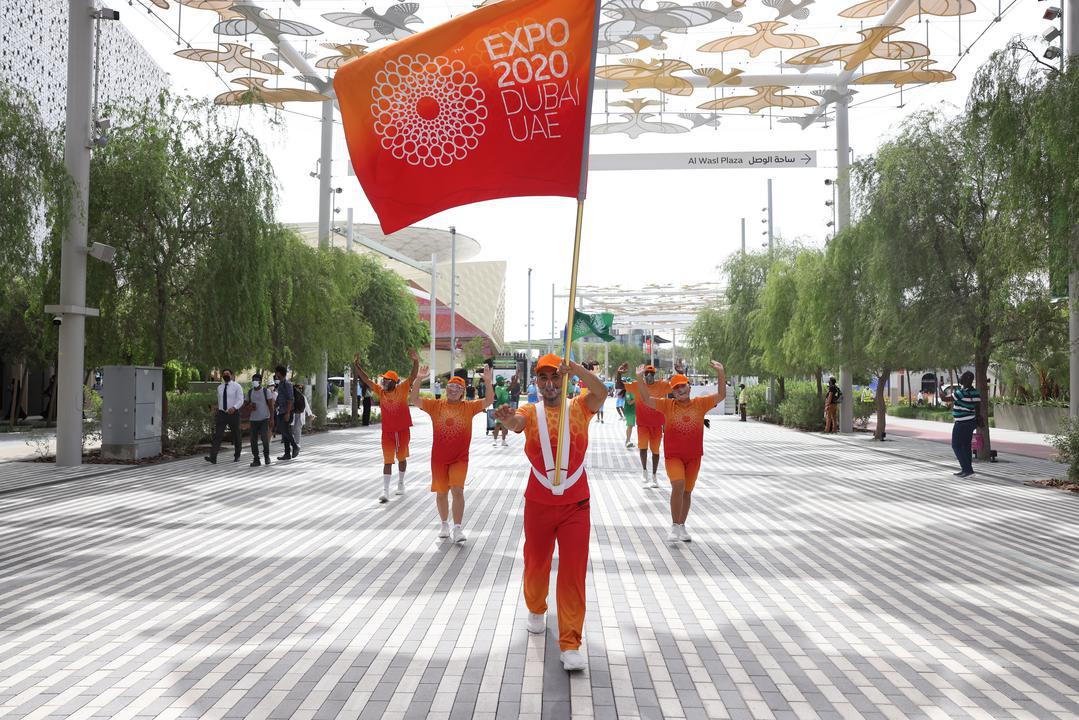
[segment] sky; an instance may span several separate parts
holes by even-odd
[[[761,250],[767,179],[772,177],[775,234],[823,246],[833,212],[825,204],[833,195],[825,180],[836,177],[835,127],[816,125],[807,130],[737,110],[723,114],[719,128],[704,127],[679,135],[646,134],[633,141],[624,135],[592,135],[591,154],[616,153],[817,150],[819,166],[813,169],[590,172],[579,271],[579,284],[631,287],[719,280],[719,266],[741,247],[740,219],[746,217],[748,251]],[[506,260],[506,341],[526,338],[528,268],[532,268],[533,337],[547,337],[551,326],[551,284],[563,295],[569,285],[576,208],[574,200],[562,198],[517,198],[480,203],[443,212],[417,224],[432,227],[455,227],[483,245],[477,260]],[[951,69],[962,46],[965,51],[954,82],[905,89],[901,98],[891,86],[867,87],[855,97],[850,112],[850,143],[855,159],[872,153],[910,114],[929,108],[960,113],[974,70],[1014,35],[1024,36],[1033,48],[1045,47],[1037,36],[1049,23],[1041,19],[1046,3],[1035,0],[1014,0],[998,23],[991,22],[995,9],[981,8],[957,27],[954,18],[936,20],[929,43],[940,68]],[[226,108],[258,137],[274,166],[280,186],[279,219],[284,222],[314,222],[318,216],[318,180],[310,177],[320,152],[319,105],[295,103],[288,106],[292,112],[278,114],[260,107]],[[207,66],[174,57],[176,15],[146,13],[136,6],[136,12],[122,12],[121,19],[171,77],[176,92],[210,98],[230,87]],[[355,178],[347,175],[345,138],[337,124],[334,139],[333,185],[343,190],[335,199],[342,211],[334,219],[343,223],[346,208],[353,207],[356,222],[377,222]],[[215,14],[184,8],[180,37],[196,46],[214,42]],[[618,89],[595,93],[592,124],[604,122],[604,105],[629,96]],[[319,13],[339,8],[342,3],[315,0]],[[556,302],[557,324],[565,322],[566,300]],[[843,4],[820,0],[833,15]],[[292,9],[292,4],[264,3],[267,7]],[[678,119],[669,111],[662,118]]]

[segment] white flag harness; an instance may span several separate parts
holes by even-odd
[[[538,431],[542,455],[546,471],[543,472],[532,465],[532,473],[538,481],[555,495],[561,495],[581,478],[585,469],[583,462],[572,474],[568,472],[570,444],[570,401],[567,401],[563,411],[566,413],[563,425],[562,451],[561,464],[563,480],[558,486],[554,485],[555,468],[554,463],[554,453],[551,447],[550,436],[547,430],[545,406],[541,403],[535,405]]]

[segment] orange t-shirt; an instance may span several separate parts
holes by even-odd
[[[544,407],[552,457],[557,453],[558,406],[548,407],[542,402],[538,404],[527,404],[518,409],[517,415],[525,419],[525,453],[532,466],[542,471],[545,467],[536,416],[537,408]],[[583,463],[588,445],[588,425],[594,414],[580,396],[569,402],[570,438],[569,465],[568,473],[572,473]],[[529,477],[525,493],[525,500],[548,505],[562,505],[581,502],[590,498],[586,472],[561,495],[555,495],[535,478],[530,467]]]
[[[687,404],[681,404],[672,399],[660,398],[655,400],[658,411],[665,417],[664,446],[665,457],[687,460],[693,460],[703,456],[703,436],[705,415],[718,404],[719,397],[717,393],[691,399]]]
[[[438,400],[424,398],[419,407],[431,416],[433,428],[432,463],[449,464],[468,461],[472,430],[472,417],[484,410],[484,400],[450,402],[446,399]]]
[[[647,406],[639,401],[636,405],[636,425],[648,428],[660,427],[664,425],[664,417],[662,413]],[[656,380],[652,385],[644,384],[652,398],[665,398],[671,391],[670,381],[662,380]],[[639,399],[640,393],[637,388],[638,382],[624,383],[627,392],[633,392]]]
[[[398,383],[392,391],[387,392],[378,384],[372,391],[379,399],[382,430],[383,434],[400,432],[412,426],[412,421],[408,401],[408,397],[411,386],[407,379]]]

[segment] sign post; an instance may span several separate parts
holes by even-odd
[[[589,171],[644,170],[770,169],[777,168],[817,168],[817,150],[800,150],[795,151],[749,151],[681,153],[603,154],[591,155],[589,159]]]

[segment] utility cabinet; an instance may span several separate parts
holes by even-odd
[[[102,381],[102,457],[112,459],[135,460],[161,455],[162,388],[163,378],[162,368],[138,366],[104,366]]]

